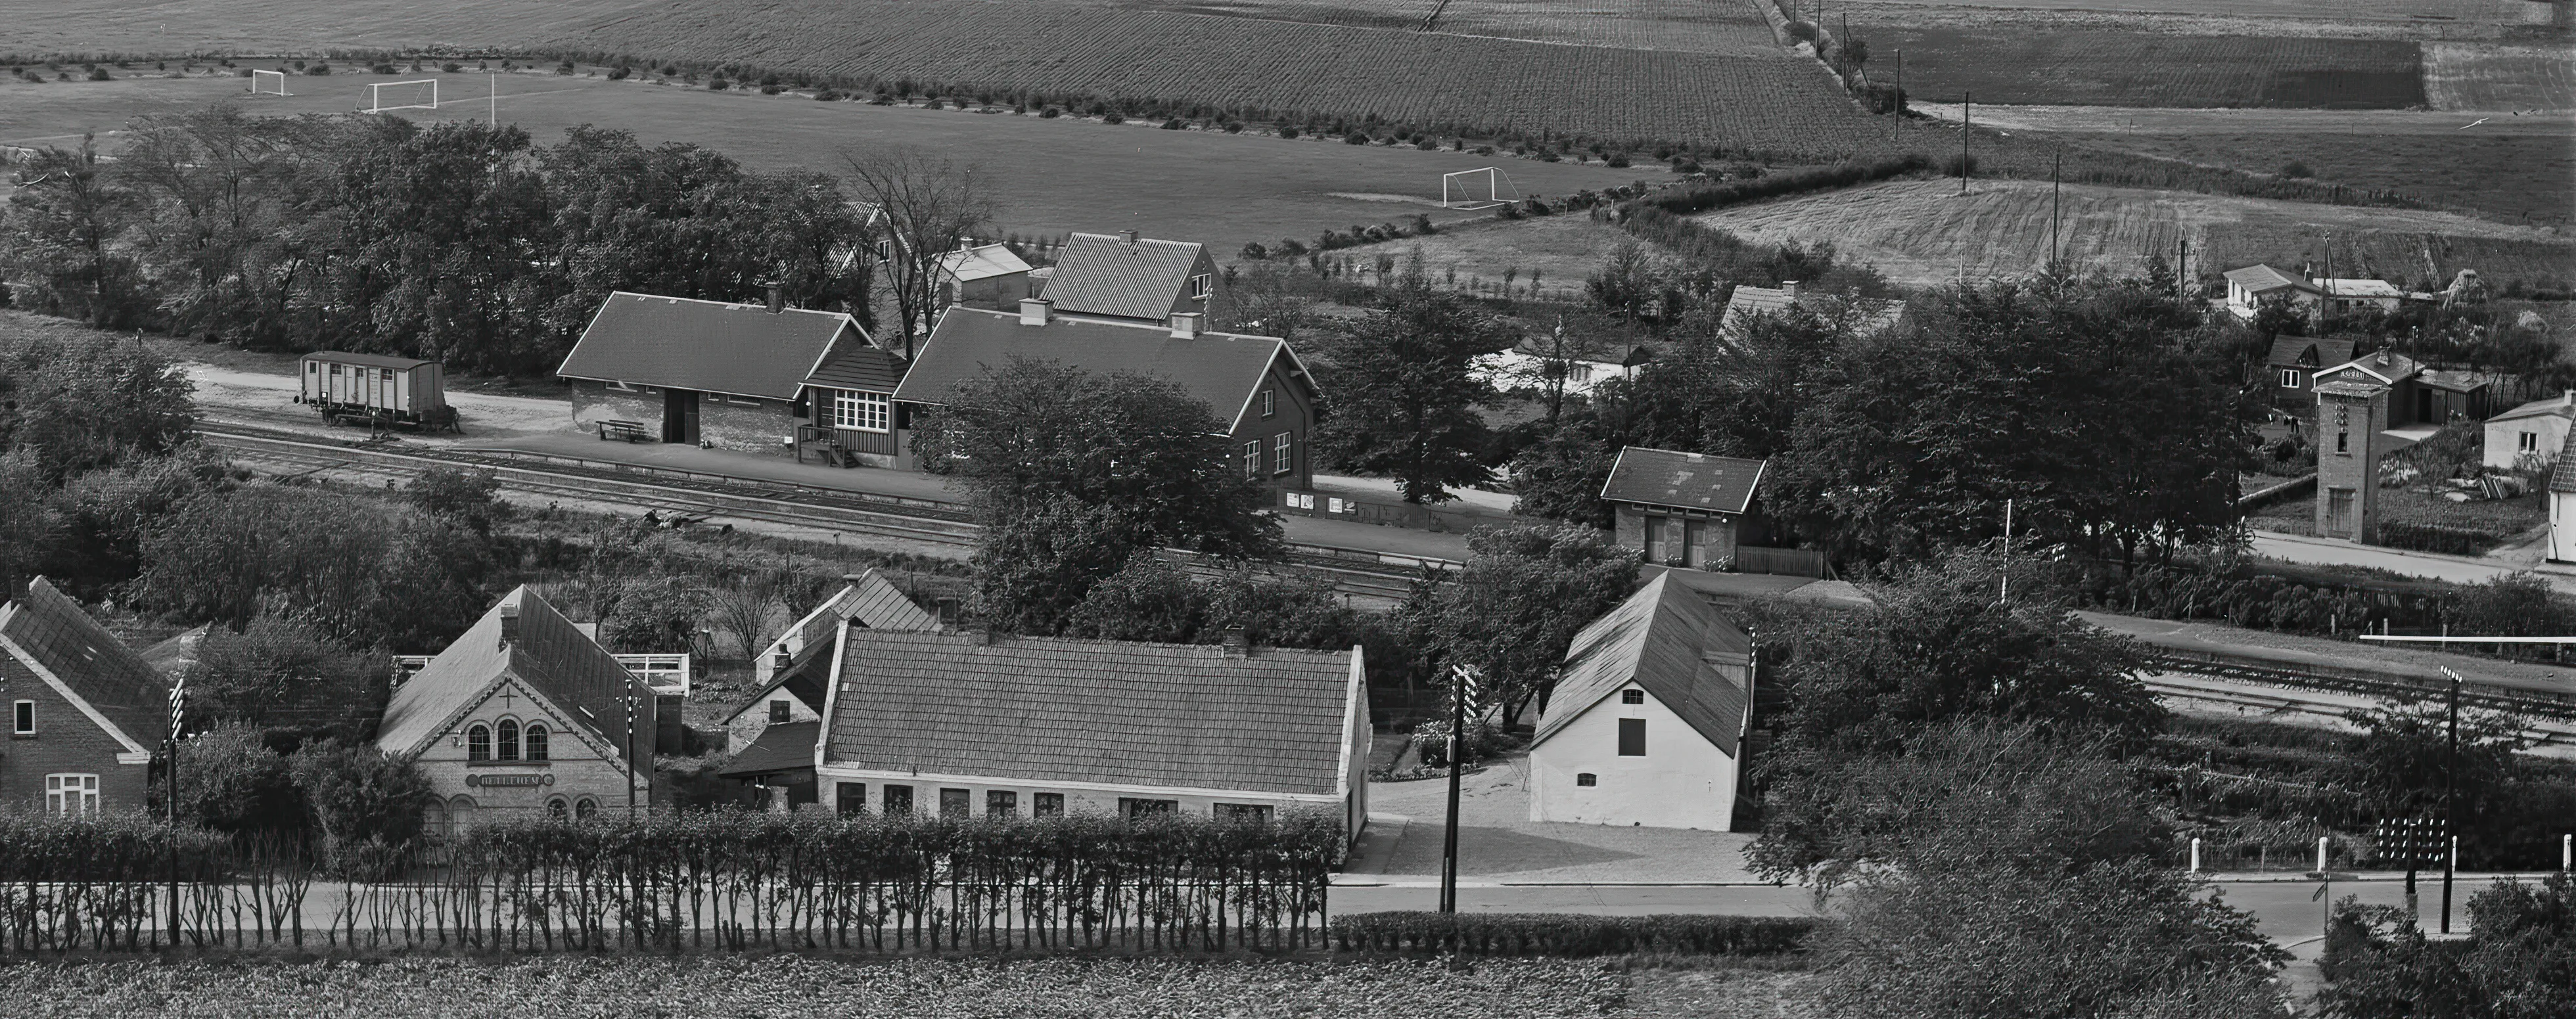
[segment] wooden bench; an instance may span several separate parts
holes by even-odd
[[[631,443],[653,441],[658,437],[643,423],[631,420],[609,419],[600,421],[597,425],[599,438],[604,442],[613,438]]]

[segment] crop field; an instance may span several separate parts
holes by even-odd
[[[2491,111],[2576,110],[2576,54],[2564,47],[2519,46],[2450,42],[2425,43],[2424,89],[2434,109]]]
[[[1652,179],[1658,171],[1542,162],[1319,140],[1158,129],[1152,126],[813,100],[809,98],[538,74],[500,76],[499,115],[549,144],[580,123],[631,130],[649,142],[693,142],[717,149],[755,168],[833,170],[843,146],[911,145],[986,164],[999,178],[1002,229],[1032,234],[1134,227],[1150,235],[1202,241],[1228,259],[1247,241],[1312,240],[1320,231],[1431,214],[1436,222],[1487,218],[1490,213],[1449,213],[1437,208],[1441,173],[1500,164],[1524,193],[1554,196]],[[171,112],[242,93],[240,78],[137,78],[100,82],[0,82],[0,144],[73,146],[81,133],[117,131],[138,115]],[[241,99],[254,110],[281,115],[346,112],[356,107],[366,82],[388,79],[342,73],[290,79],[291,98]],[[441,76],[443,108],[401,113],[422,120],[480,119],[485,114],[485,75]]]
[[[2501,285],[2516,279],[2563,286],[2576,276],[2576,243],[2539,228],[2500,224],[2454,214],[2340,206],[2069,184],[2064,190],[2061,235],[2067,259],[2078,266],[2126,274],[2141,271],[2150,252],[2174,253],[2178,240],[2190,240],[2195,272],[2267,261],[2277,265],[2333,261],[2337,271],[2421,283],[2472,267]],[[1886,183],[1716,211],[1695,218],[1748,239],[1774,243],[1831,241],[1843,255],[1873,264],[1896,281],[1920,284],[2032,274],[2047,261],[2051,213],[2050,188],[2046,181],[1976,180],[1963,198],[1953,179]]]
[[[22,1019],[112,1015],[128,1017],[259,1016],[277,1019],[368,1017],[681,1016],[897,1016],[919,1019],[1242,1017],[1443,1015],[1471,1019],[1542,1018],[1638,1014],[1624,1006],[1630,979],[1599,964],[1561,961],[1488,960],[1453,968],[1434,960],[1382,962],[1187,961],[1174,959],[1022,960],[912,958],[885,962],[853,962],[779,954],[688,958],[619,956],[483,961],[454,958],[405,958],[382,962],[116,962],[0,965],[0,993]]]
[[[715,6],[671,8],[611,19],[586,34],[585,43],[602,51],[731,62],[885,80],[901,77],[946,88],[1119,96],[1392,121],[1404,124],[1684,140],[1741,149],[1841,154],[1872,132],[1871,124],[1812,62],[1763,57],[1551,45],[1526,41],[1132,10],[1094,10],[1030,3],[926,3],[919,0],[779,0],[760,18]]]
[[[2167,14],[2171,15],[2286,18],[2329,20],[2369,19],[2418,22],[2433,20],[2506,24],[2546,23],[2550,16],[2546,4],[2514,0],[1871,0],[1854,5],[1855,22],[1861,20],[1861,11],[1888,8],[1913,8],[1943,11],[1947,17],[1975,18],[1992,9]]]
[[[2355,186],[2403,191],[2436,203],[2472,209],[2491,215],[2567,225],[2576,210],[2576,140],[2563,133],[2493,134],[2453,131],[2441,133],[2223,133],[2181,134],[2113,133],[2063,135],[2070,142],[2105,149],[2265,173],[2277,172],[2296,161],[2319,178]]]
[[[1915,95],[1952,102],[1965,90],[1981,103],[2188,107],[2245,106],[2333,108],[2401,108],[2425,102],[2419,43],[2399,40],[2213,37],[2099,31],[2039,32],[1892,27],[1868,33],[1873,55],[1903,49],[1905,87]]]
[[[1688,51],[1771,57],[1786,57],[1753,0],[1452,0],[1440,13],[1433,32],[1639,49]],[[1440,5],[1439,0],[1400,0],[1374,5],[1240,0],[1106,0],[1105,6],[1270,19],[1375,28],[1416,29]]]

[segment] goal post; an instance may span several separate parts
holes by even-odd
[[[1518,200],[1522,197],[1507,175],[1495,166],[1443,174],[1441,208],[1471,210],[1491,208]]]
[[[250,92],[254,95],[272,95],[283,97],[290,95],[286,90],[286,73],[281,71],[259,70],[255,69],[250,72],[251,84]]]
[[[420,80],[372,83],[367,85],[367,102],[362,111],[368,113],[378,113],[404,109],[435,109],[439,107],[438,79],[418,79]]]

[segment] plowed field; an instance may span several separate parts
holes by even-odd
[[[2054,32],[1895,28],[1868,32],[1875,74],[1891,70],[1894,50],[1903,50],[1905,86],[1915,95],[1954,103],[1964,89],[1980,103],[2190,107],[2401,108],[2425,103],[2419,44],[2400,40],[2178,36],[2139,32]]]

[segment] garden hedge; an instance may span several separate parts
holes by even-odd
[[[1716,955],[1772,955],[1799,951],[1819,923],[1811,918],[1676,914],[1637,916],[1598,916],[1527,914],[1447,914],[1435,912],[1386,912],[1351,915],[1334,921],[1329,938],[1336,950],[1346,952],[1428,952],[1504,956],[1541,955],[1569,957],[1635,953],[1666,953]]]

